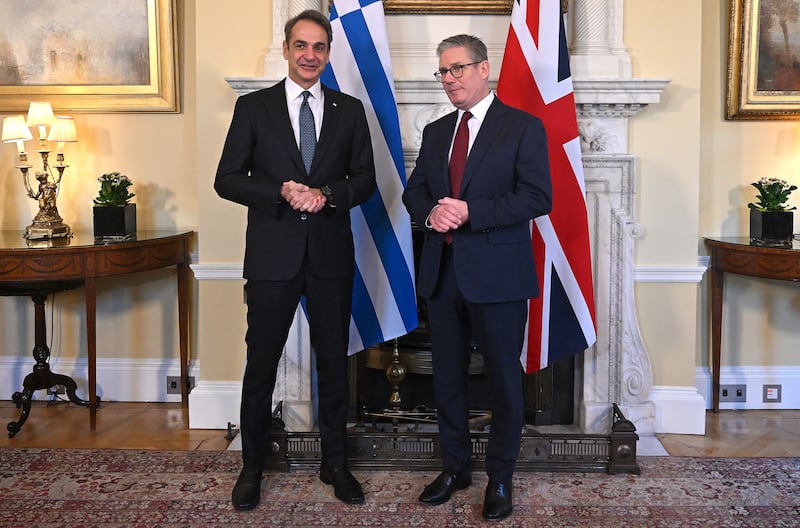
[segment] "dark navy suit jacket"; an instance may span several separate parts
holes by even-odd
[[[476,303],[508,302],[536,297],[539,292],[528,221],[550,211],[552,196],[546,137],[542,123],[538,118],[504,104],[496,97],[489,109],[469,154],[459,196],[468,203],[469,221],[455,231],[452,245],[457,283],[466,300]],[[426,126],[418,158],[402,199],[417,226],[422,227],[438,199],[451,195],[448,168],[448,155],[456,124],[457,112],[453,112]],[[425,298],[432,296],[436,288],[445,235],[427,228],[421,252],[417,281],[418,293]]]

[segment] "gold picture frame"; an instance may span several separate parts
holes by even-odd
[[[510,14],[513,0],[438,0],[434,1],[426,0],[383,0],[384,11],[387,15],[396,14]]]
[[[731,0],[725,117],[729,120],[777,120],[800,119],[800,70],[793,65],[800,60],[800,46],[793,47],[789,36],[800,28],[800,5],[796,2],[782,2],[775,0]]]
[[[80,2],[64,2],[60,0],[41,0],[34,4],[12,0],[0,0],[0,29],[0,84],[0,112],[26,111],[31,100],[47,100],[57,110],[76,112],[180,112],[178,64],[176,0],[149,0],[145,2],[121,3],[104,0],[84,0]]]

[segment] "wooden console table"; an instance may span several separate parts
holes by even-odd
[[[32,373],[25,377],[22,393],[15,393],[13,399],[22,409],[20,421],[8,423],[9,437],[13,437],[20,429],[29,415],[33,391],[65,384],[70,401],[89,408],[91,430],[96,431],[96,412],[99,402],[96,393],[96,279],[176,266],[178,303],[181,391],[182,403],[188,403],[188,308],[189,244],[193,231],[138,231],[136,240],[115,242],[96,243],[92,232],[76,232],[73,237],[43,241],[26,241],[20,231],[0,231],[0,295],[30,295],[35,302],[35,347],[33,353],[36,363]],[[76,384],[70,377],[50,372],[44,313],[44,303],[48,293],[82,287],[85,292],[89,398],[85,402],[75,395]]]
[[[722,315],[724,272],[753,277],[793,281],[800,281],[800,243],[796,240],[786,247],[752,245],[747,237],[728,237],[710,238],[706,237],[705,243],[710,253],[711,327],[712,357],[712,410],[716,413],[719,409],[720,387],[720,364],[722,329]]]

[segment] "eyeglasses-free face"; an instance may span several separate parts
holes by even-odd
[[[464,64],[456,64],[448,68],[441,68],[433,74],[435,78],[438,82],[442,82],[443,79],[446,74],[449,73],[455,78],[457,79],[462,77],[464,73],[464,69],[468,66],[476,65],[484,61],[475,62]]]

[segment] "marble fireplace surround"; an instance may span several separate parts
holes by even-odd
[[[650,104],[658,103],[668,80],[611,80],[573,81],[582,147],[593,266],[598,338],[597,343],[581,355],[576,363],[576,398],[575,423],[584,433],[607,433],[611,426],[611,405],[616,402],[626,417],[634,423],[640,435],[653,435],[655,431],[655,404],[647,399],[652,387],[652,371],[650,361],[639,331],[634,300],[634,242],[643,232],[643,227],[636,222],[636,165],[634,157],[626,153],[628,120]],[[273,401],[283,401],[283,413],[289,431],[308,431],[314,427],[312,365],[310,348],[304,318],[297,317],[295,326],[289,336]],[[406,165],[409,174],[413,167],[425,124],[453,109],[436,81],[396,79],[395,84]],[[256,78],[225,78],[229,85],[240,95],[272,85],[280,79]]]

